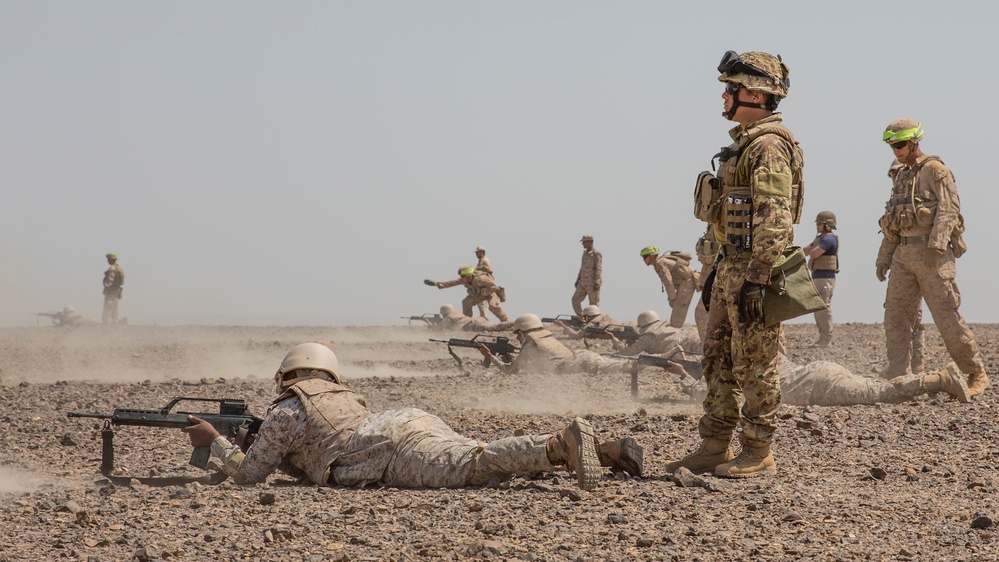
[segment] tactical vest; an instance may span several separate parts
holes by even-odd
[[[316,484],[324,485],[328,482],[331,464],[339,457],[346,448],[349,440],[362,420],[370,416],[370,411],[358,401],[359,397],[346,387],[332,382],[320,379],[309,379],[296,384],[289,388],[274,401],[275,404],[294,395],[298,397],[304,407],[306,416],[306,429],[302,441],[306,446],[291,451],[288,455],[288,460],[295,466],[301,469]]]
[[[939,157],[930,155],[910,168],[901,170],[896,176],[892,196],[886,204],[886,210],[879,222],[881,229],[899,236],[926,236],[932,231],[939,200],[931,190],[926,189],[917,191],[920,173],[923,167],[931,161],[943,163]],[[950,246],[956,258],[964,254],[967,248],[963,238],[963,233],[965,229],[963,215],[958,212],[958,220],[950,236]]]
[[[837,243],[836,248],[836,253],[831,254],[825,253],[815,258],[811,258],[809,262],[809,269],[813,271],[820,270],[830,270],[838,273],[838,258],[839,242],[837,234],[828,233],[836,239]],[[818,234],[812,244],[814,247],[818,243],[825,234]]]
[[[723,227],[727,244],[746,249],[752,248],[752,228],[753,194],[750,185],[750,169],[746,147],[758,138],[767,134],[776,134],[786,140],[791,148],[791,163],[792,183],[789,197],[793,224],[800,223],[804,194],[803,167],[803,152],[791,132],[778,121],[774,120],[757,124],[744,132],[737,141],[726,147],[716,155],[720,163],[718,178],[710,177],[710,173],[702,172],[695,189],[695,215],[700,219]]]

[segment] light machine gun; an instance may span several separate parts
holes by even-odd
[[[188,416],[193,415],[210,423],[222,436],[232,438],[245,451],[249,446],[247,439],[258,432],[263,419],[248,413],[245,401],[240,399],[176,397],[160,409],[117,408],[110,414],[99,414],[68,412],[68,418],[95,418],[104,420],[102,432],[102,456],[101,473],[115,484],[127,485],[134,477],[113,475],[114,465],[113,426],[133,426],[167,428],[181,428],[193,425]],[[218,472],[206,477],[166,477],[134,478],[141,483],[152,486],[163,486],[185,484],[191,482],[214,485],[226,480],[226,473]],[[219,406],[218,413],[172,411],[177,404],[185,401],[216,402]],[[195,448],[189,461],[191,465],[203,469],[207,468],[211,452],[210,446]]]
[[[610,357],[632,361],[631,376],[631,396],[635,399],[639,399],[638,380],[638,373],[641,366],[651,366],[665,368],[671,362],[680,364],[691,377],[696,380],[701,380],[703,373],[700,360],[701,354],[685,351],[678,346],[668,355],[658,355],[640,354],[636,356],[630,356],[618,354],[611,354]]]
[[[470,374],[464,367],[462,361],[452,349],[454,347],[460,347],[478,349],[484,346],[494,355],[499,356],[505,361],[510,361],[511,355],[519,351],[519,348],[512,344],[507,337],[495,336],[483,334],[477,334],[470,340],[451,338],[447,340],[430,338],[430,342],[447,343],[449,354],[454,358],[458,365],[460,371],[464,374]],[[483,367],[489,367],[489,358],[483,358]]]

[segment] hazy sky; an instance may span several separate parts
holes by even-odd
[[[0,208],[0,325],[35,324],[33,313],[72,305],[88,317],[99,318],[105,252],[116,251],[127,277],[120,311],[135,324],[385,324],[461,301],[465,290],[426,288],[423,278],[450,279],[482,243],[508,293],[507,313],[567,314],[581,255],[580,234],[592,234],[604,256],[603,311],[627,321],[646,308],[669,312],[657,276],[637,255],[646,244],[691,251],[704,226],[691,216],[694,179],[728,138],[716,66],[725,50],[779,52],[791,69],[791,90],[780,110],[805,150],[806,204],[795,242],[803,246],[813,238],[815,213],[829,209],[838,215],[842,252],[834,308],[836,322],[881,322],[885,287],[873,275],[880,217],[891,186],[885,174],[893,153],[880,139],[886,123],[905,115],[923,121],[925,152],[940,155],[956,174],[970,250],[957,264],[967,321],[999,322],[999,300],[992,297],[996,252],[988,247],[995,207],[994,132],[999,102],[999,75],[991,65],[999,3],[993,2],[543,2],[58,2],[1,0],[0,8],[0,176],[5,202]]]

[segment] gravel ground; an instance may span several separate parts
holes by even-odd
[[[639,401],[630,396],[628,375],[505,376],[482,369],[473,350],[460,350],[472,372],[462,376],[442,345],[426,341],[442,335],[417,327],[128,327],[118,329],[34,327],[0,329],[0,383],[4,388],[0,413],[7,430],[0,437],[0,560],[414,560],[421,559],[572,560],[975,560],[999,560],[997,479],[999,413],[992,388],[972,404],[960,404],[941,395],[895,405],[845,407],[783,407],[775,451],[779,474],[773,478],[732,481],[708,477],[679,480],[663,472],[663,463],[695,446],[700,405],[685,400],[676,381],[659,371],[643,370]],[[170,487],[112,486],[99,472],[101,445],[95,419],[67,419],[68,411],[109,412],[116,406],[157,408],[176,396],[243,398],[261,416],[273,395],[271,376],[286,351],[299,342],[331,340],[349,385],[365,395],[374,411],[413,405],[437,414],[462,433],[489,441],[519,430],[538,433],[557,431],[576,415],[588,418],[603,438],[632,435],[645,447],[646,477],[634,478],[608,472],[594,492],[579,491],[568,473],[548,473],[491,487],[457,490],[337,489],[301,484],[279,473],[257,486],[190,484]],[[115,439],[118,471],[136,477],[201,474],[186,464],[191,446],[178,429],[120,428]],[[795,362],[829,358],[867,375],[884,367],[883,330],[879,324],[838,325],[836,348],[820,351],[804,347],[815,338],[814,325],[787,325],[788,344]],[[974,325],[989,372],[995,374],[999,325]],[[928,328],[927,365],[936,368],[948,359],[933,327]]]

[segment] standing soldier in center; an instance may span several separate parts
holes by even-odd
[[[588,304],[599,306],[600,296],[600,290],[602,283],[602,254],[593,248],[593,235],[584,235],[580,241],[584,249],[582,255],[581,266],[575,282],[575,292],[571,300],[573,309],[576,316],[582,316],[582,308],[581,304],[584,298],[588,298]]]
[[[681,460],[671,461],[666,468],[671,473],[682,467],[695,471],[712,470],[721,477],[750,477],[777,473],[771,449],[781,400],[777,367],[781,323],[768,324],[764,321],[763,298],[774,264],[793,239],[793,224],[800,215],[803,188],[801,176],[804,156],[790,131],[783,126],[781,114],[775,112],[779,101],[787,95],[789,69],[780,58],[761,52],[736,53],[731,50],[724,55],[718,69],[725,88],[723,93],[724,117],[739,124],[729,132],[734,142],[718,154],[721,163],[718,178],[698,182],[695,198],[695,216],[713,225],[721,257],[704,287],[710,293],[708,325],[702,364],[708,393],[703,402],[704,414],[699,421],[700,446]],[[735,458],[729,444],[737,427],[741,425],[741,453]]]
[[[709,223],[704,235],[699,238],[695,246],[695,252],[701,265],[701,269],[696,277],[695,289],[699,292],[704,291],[704,284],[713,267],[718,253],[719,246],[712,227]],[[695,321],[699,337],[702,343],[705,342],[708,314],[702,298],[698,298],[695,308]]]
[[[475,255],[478,261],[474,269],[478,272],[481,272],[488,275],[495,280],[490,260],[485,256],[486,250],[482,245],[476,247],[475,251]],[[488,318],[486,311],[487,309],[487,303],[483,301],[477,305],[480,317],[484,318]]]
[[[968,378],[969,394],[977,397],[988,385],[988,378],[974,335],[958,310],[962,300],[956,282],[956,259],[966,251],[962,236],[964,229],[954,174],[938,157],[923,153],[919,144],[924,135],[921,124],[913,119],[904,118],[891,121],[882,135],[903,167],[893,177],[893,191],[880,222],[883,237],[876,264],[876,277],[883,282],[891,270],[886,295],[885,326],[888,366],[884,378],[904,375],[910,362],[911,336],[920,297],[924,298],[949,354]]]
[[[663,289],[666,293],[671,310],[670,326],[678,328],[683,326],[692,299],[695,291],[696,279],[696,273],[690,268],[691,254],[673,251],[661,255],[658,246],[651,245],[641,249],[640,254],[645,264],[653,266],[661,281]]]
[[[816,218],[817,235],[813,241],[802,249],[809,259],[809,267],[816,290],[826,305],[825,309],[814,313],[819,335],[819,339],[812,347],[827,347],[831,344],[833,331],[833,316],[831,308],[831,303],[835,286],[835,278],[838,271],[838,249],[839,243],[838,236],[832,232],[836,227],[836,216],[830,211],[821,211]]]
[[[103,283],[103,290],[104,300],[102,318],[102,325],[117,325],[119,322],[119,302],[122,297],[124,279],[125,281],[123,269],[117,262],[118,257],[117,253],[106,253],[106,259],[109,266],[104,274]]]

